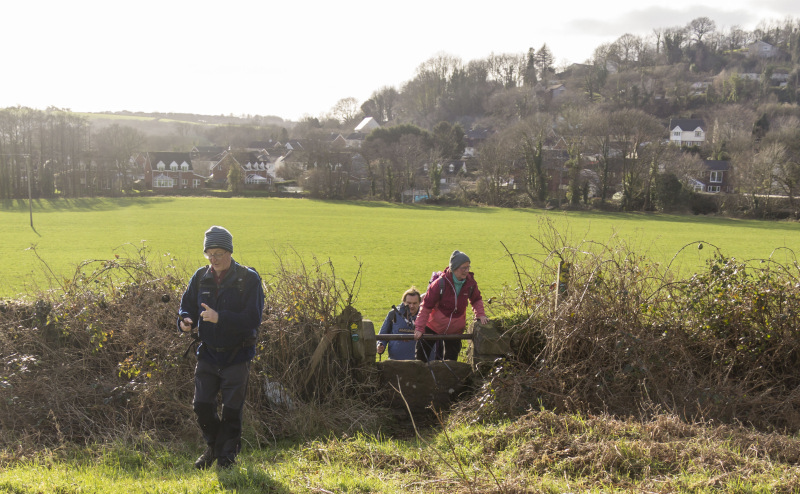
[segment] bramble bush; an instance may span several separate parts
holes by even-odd
[[[0,305],[0,446],[18,449],[20,455],[35,448],[143,438],[161,441],[200,441],[192,409],[194,355],[184,356],[192,339],[177,330],[177,308],[191,271],[179,268],[170,254],[154,258],[143,245],[109,259],[82,262],[71,279],[51,279],[52,288],[30,296],[30,300],[3,301]],[[268,299],[258,341],[259,353],[252,366],[245,425],[245,441],[260,443],[288,436],[304,437],[332,431],[350,432],[374,425],[381,410],[365,396],[374,395],[375,375],[362,372],[358,381],[351,378],[350,362],[337,358],[328,338],[339,330],[337,317],[354,298],[355,281],[350,287],[337,278],[331,264],[317,261],[307,267],[299,258],[295,264],[283,263],[275,274],[263,277]],[[308,370],[316,351],[314,373]]]
[[[673,414],[690,421],[705,420],[742,423],[766,430],[800,430],[800,375],[797,371],[800,360],[800,273],[793,251],[781,252],[782,264],[774,258],[744,262],[725,256],[720,249],[699,241],[687,245],[683,249],[714,249],[704,268],[687,279],[680,279],[670,267],[653,262],[615,238],[605,245],[584,241],[571,243],[568,235],[545,221],[536,240],[542,254],[509,254],[518,271],[517,287],[508,288],[500,304],[507,315],[504,330],[512,335],[516,355],[498,365],[473,399],[460,408],[474,419],[516,416],[532,408],[544,407],[560,410],[647,417],[660,413]]]

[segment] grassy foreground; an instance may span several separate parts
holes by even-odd
[[[635,252],[659,262],[670,263],[688,272],[704,264],[713,249],[680,251],[688,243],[700,240],[718,246],[726,255],[744,259],[769,257],[775,249],[800,245],[800,227],[794,223],[747,221],[708,217],[587,212],[555,213],[533,210],[415,206],[368,202],[350,203],[287,199],[231,198],[141,198],[35,201],[33,211],[35,231],[30,228],[27,201],[7,202],[0,207],[0,255],[8,260],[0,293],[1,297],[12,297],[57,283],[48,270],[60,277],[71,277],[77,264],[87,259],[108,259],[123,250],[138,248],[144,240],[153,256],[162,256],[164,263],[174,263],[189,272],[202,263],[202,234],[212,224],[224,225],[234,233],[235,259],[257,268],[268,279],[279,258],[287,261],[332,260],[338,278],[352,285],[361,264],[361,275],[356,285],[359,296],[354,305],[368,318],[379,322],[409,284],[424,288],[432,273],[445,267],[454,248],[468,253],[485,299],[497,295],[505,285],[515,286],[515,269],[505,249],[515,254],[540,254],[542,249],[530,238],[539,234],[542,218],[550,218],[566,238],[604,243],[614,236],[624,239]]]
[[[191,467],[192,453],[148,443],[85,450],[71,453],[43,453],[37,458],[21,461],[0,472],[0,490],[19,494],[44,492],[120,494],[134,492],[185,493],[330,493],[456,493],[479,492],[510,493],[617,492],[701,492],[751,493],[798,492],[800,488],[800,440],[777,435],[757,434],[742,428],[690,425],[666,415],[647,422],[622,421],[602,416],[558,415],[543,411],[532,412],[516,421],[490,425],[449,424],[443,432],[423,435],[418,439],[398,439],[362,435],[294,443],[284,443],[243,453],[240,464],[229,471],[196,471]]]

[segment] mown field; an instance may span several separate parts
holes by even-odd
[[[332,261],[337,277],[351,285],[360,267],[355,305],[368,318],[378,321],[411,283],[424,289],[432,272],[444,268],[454,248],[467,252],[486,299],[498,294],[505,285],[515,285],[515,266],[505,251],[542,257],[546,254],[533,238],[539,236],[544,218],[550,219],[573,245],[584,241],[606,243],[613,235],[624,240],[635,251],[657,262],[670,263],[686,274],[702,265],[714,249],[681,249],[691,242],[700,240],[720,248],[725,255],[745,259],[768,258],[775,253],[784,261],[793,256],[792,249],[800,243],[800,227],[796,223],[748,221],[712,217],[586,212],[557,213],[534,210],[416,206],[366,202],[348,203],[290,199],[230,198],[154,198],[43,200],[34,202],[32,231],[26,200],[3,204],[0,213],[0,253],[6,261],[0,295],[9,299],[53,283],[51,271],[61,277],[71,277],[78,262],[131,254],[144,243],[154,257],[188,272],[205,261],[202,255],[203,232],[214,223],[227,227],[234,235],[235,259],[257,268],[268,281],[279,259],[289,263]]]

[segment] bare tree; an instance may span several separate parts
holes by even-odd
[[[776,145],[779,151],[774,152],[776,159],[774,171],[775,175],[774,179],[782,194],[786,195],[792,208],[796,207],[796,198],[800,192],[800,122],[797,117],[790,117],[781,122],[775,129],[767,134],[762,144],[766,146]]]
[[[388,122],[394,119],[394,109],[400,95],[394,87],[386,86],[374,92],[370,98],[361,106],[361,110],[364,116],[370,116],[381,122]]]
[[[339,100],[331,109],[331,116],[343,124],[353,123],[360,115],[361,110],[357,99],[353,97],[347,97]]]
[[[599,167],[599,193],[601,202],[605,202],[608,197],[608,193],[610,189],[610,180],[612,152],[612,139],[611,120],[608,112],[594,107],[589,113],[586,124],[586,129],[588,145],[588,150],[596,156]]]
[[[756,150],[747,142],[741,142],[733,154],[732,162],[736,171],[737,186],[744,197],[748,199],[749,209],[755,216],[762,217],[769,213],[773,202],[773,196],[777,191],[775,180],[775,171],[786,158],[785,148],[779,143],[773,142],[763,146],[760,150]]]
[[[622,209],[637,209],[644,204],[644,188],[646,176],[650,169],[649,164],[640,158],[641,148],[659,138],[664,131],[663,127],[656,118],[638,109],[626,109],[612,113],[610,120],[610,128],[620,152],[622,179]]]
[[[511,149],[503,134],[495,134],[482,144],[478,156],[478,164],[480,176],[478,191],[488,204],[496,206],[502,205],[504,194],[503,190],[509,182],[511,169]]]
[[[749,139],[756,117],[755,112],[748,107],[738,104],[720,105],[710,111],[706,124],[711,128],[705,146],[705,154],[713,159],[724,160],[730,158],[732,143]]]
[[[519,54],[492,54],[487,58],[489,74],[490,79],[500,82],[505,88],[509,89],[517,87],[523,84],[523,80],[526,73],[527,66],[527,62],[524,56]]]
[[[716,29],[716,25],[714,21],[707,17],[699,17],[694,19],[688,24],[687,29],[692,33],[694,41],[698,44],[703,43],[703,37],[712,32]]]
[[[515,155],[519,164],[516,168],[520,169],[521,180],[518,184],[529,198],[533,204],[542,203],[547,199],[548,187],[548,179],[545,168],[544,157],[544,144],[547,134],[551,127],[548,115],[540,113],[532,116],[508,130],[511,135],[510,140],[514,147]]]
[[[114,124],[98,131],[93,137],[96,158],[100,164],[110,170],[115,170],[119,191],[130,188],[132,179],[131,160],[134,153],[140,151],[146,140],[145,134],[135,128]]]

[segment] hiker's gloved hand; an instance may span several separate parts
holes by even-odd
[[[418,340],[422,337],[423,333],[423,332],[419,330],[415,330],[414,335],[414,340]]]

